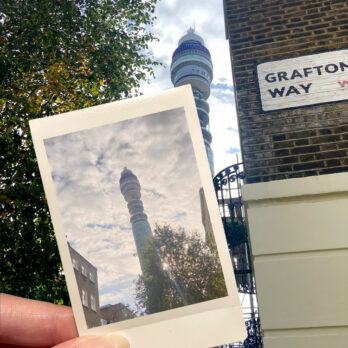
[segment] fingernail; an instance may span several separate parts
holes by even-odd
[[[101,338],[107,341],[111,344],[113,348],[130,348],[130,346],[129,342],[125,337],[118,335],[106,335],[108,336],[104,336]]]

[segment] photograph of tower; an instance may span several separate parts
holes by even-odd
[[[44,143],[67,240],[71,249],[72,263],[80,260],[75,273],[88,327],[104,325],[228,296],[225,281],[217,252],[211,249],[207,243],[201,215],[200,189],[202,185],[185,114],[182,107],[45,139]],[[83,281],[94,287],[94,293],[85,288]],[[94,270],[90,280],[90,270]]]
[[[141,202],[140,184],[137,177],[130,170],[125,167],[121,174],[120,182],[120,186],[121,192],[128,204],[128,209],[131,216],[130,219],[132,225],[132,229],[136,246],[137,252],[139,256],[139,261],[143,273],[145,265],[144,267],[145,260],[142,252],[146,245],[146,241],[153,237],[150,225],[147,219],[147,215],[144,213],[144,209],[142,201]]]

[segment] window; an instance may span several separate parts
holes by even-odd
[[[77,263],[75,258],[72,258],[73,269],[74,267],[77,271],[78,269]]]
[[[94,296],[92,295],[90,296],[91,304],[91,309],[94,311],[96,311],[96,301]]]
[[[81,271],[84,276],[87,276],[87,272],[85,266],[82,265],[81,267]]]
[[[87,307],[88,307],[87,293],[86,291],[82,289],[82,304]]]
[[[94,275],[91,271],[89,274],[90,281],[94,283],[95,281]]]

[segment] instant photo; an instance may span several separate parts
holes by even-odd
[[[143,346],[151,330],[151,342],[144,346],[160,347],[164,344],[168,347],[207,347],[243,339],[245,331],[231,265],[224,237],[198,119],[190,87],[186,86],[154,96],[113,103],[30,122],[34,143],[56,233],[73,308],[80,334],[117,332],[127,337],[135,348]],[[190,337],[193,333],[202,337]],[[212,222],[203,224],[208,218]],[[209,328],[210,332],[201,333]]]

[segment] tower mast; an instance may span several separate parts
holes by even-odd
[[[145,268],[145,261],[143,258],[142,251],[145,247],[147,239],[153,238],[152,231],[146,215],[144,211],[143,203],[141,199],[141,187],[138,178],[134,175],[132,171],[124,167],[124,168],[121,174],[120,183],[120,188],[123,195],[128,204],[127,205],[130,215],[130,221],[132,225],[132,229],[140,264],[143,275]]]
[[[196,34],[194,28],[190,28],[187,32],[179,41],[178,46],[172,55],[171,72],[171,80],[175,87],[187,84],[191,84],[194,96],[204,141],[206,151],[212,175],[214,175],[213,153],[210,145],[212,141],[212,136],[209,130],[209,105],[206,100],[210,97],[210,86],[213,76],[213,68],[209,50],[204,45],[204,41],[200,36]]]

